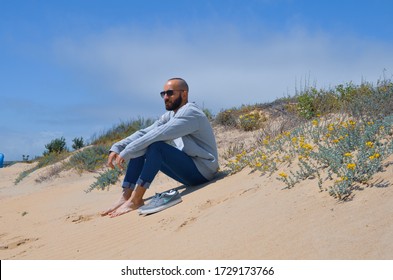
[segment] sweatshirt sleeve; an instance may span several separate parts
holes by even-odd
[[[125,141],[121,144],[126,146],[124,148],[119,155],[127,161],[138,156],[142,155],[147,148],[149,146],[153,143],[159,141],[166,141],[175,139],[191,133],[197,130],[199,125],[198,122],[198,117],[194,116],[191,111],[186,109],[184,110],[179,110],[176,115],[163,124],[152,127],[142,135],[143,134],[138,134],[139,137],[134,139],[133,135],[129,137],[133,137],[133,142]]]
[[[119,154],[129,145],[133,142],[142,137],[149,132],[153,130],[157,127],[163,124],[169,120],[169,114],[165,114],[162,116],[150,126],[148,127],[137,131],[128,137],[112,145],[112,146],[109,151]]]

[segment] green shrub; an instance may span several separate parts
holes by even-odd
[[[350,102],[356,98],[359,94],[358,87],[354,85],[352,84],[354,83],[348,83],[345,85],[341,84],[335,87],[336,92],[337,92],[339,97],[342,102]]]
[[[81,138],[75,138],[72,140],[73,142],[72,148],[75,150],[78,150],[84,147],[85,145],[83,138],[84,137],[79,137]]]
[[[79,151],[70,157],[68,164],[67,162],[68,167],[76,169],[77,171],[81,173],[84,171],[93,172],[101,168],[105,163],[107,159],[109,147],[102,145],[96,145],[98,146],[93,146],[85,148],[81,151]]]
[[[239,116],[239,124],[242,129],[246,131],[252,131],[260,128],[261,124],[263,120],[261,117],[260,113],[257,111],[253,111],[255,112],[252,112],[242,115]]]
[[[237,118],[236,109],[229,109],[231,110],[226,110],[219,112],[215,119],[215,123],[224,126],[229,127],[233,127],[233,128],[237,127]]]
[[[383,170],[382,160],[393,154],[393,116],[389,116],[382,119],[364,122],[352,119],[328,121],[320,119],[315,119],[290,131],[285,132],[272,139],[267,137],[250,153],[243,152],[238,154],[235,159],[230,161],[227,165],[231,173],[235,173],[248,166],[256,170],[272,174],[282,169],[278,174],[277,179],[284,182],[287,188],[291,188],[296,184],[308,178],[318,178],[318,186],[321,190],[326,189],[333,196],[341,200],[347,199],[358,184],[368,184],[374,174]],[[330,186],[323,188],[324,183]],[[321,175],[323,171],[327,178]],[[291,170],[285,170],[290,166]]]
[[[365,121],[370,119],[374,119],[376,118],[381,119],[384,117],[393,113],[393,83],[386,81],[378,82],[378,85],[375,87],[369,84],[365,84],[361,85],[358,89],[358,94],[349,102],[345,102],[345,112],[353,116],[361,119]]]
[[[61,153],[67,151],[66,142],[65,138],[63,137],[60,138],[58,138],[53,140],[48,144],[44,147],[48,150],[44,152],[44,155],[46,155],[54,153],[60,154]]]
[[[317,114],[317,110],[315,107],[314,103],[316,92],[316,90],[312,88],[311,91],[307,91],[301,94],[297,97],[297,102],[298,102],[297,106],[297,110],[300,116],[308,120],[316,116]]]
[[[87,190],[85,190],[86,193],[90,192],[95,189],[98,189],[103,190],[111,185],[115,184],[118,182],[119,178],[124,172],[120,169],[116,167],[117,168],[111,169],[109,169],[102,173],[97,177],[96,176],[97,181],[92,184],[91,184]]]

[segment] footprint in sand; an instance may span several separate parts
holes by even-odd
[[[67,221],[71,221],[73,223],[79,223],[88,221],[93,219],[94,217],[94,215],[68,215],[66,218]]]
[[[226,200],[227,199],[225,199],[221,201],[213,200],[208,199],[207,201],[198,206],[199,210],[205,210],[215,205],[217,205]]]
[[[180,230],[191,223],[195,222],[197,219],[196,217],[191,217],[189,218],[180,225],[177,230]]]
[[[0,245],[0,250],[6,250],[18,248],[20,246],[24,245],[28,243],[33,242],[38,240],[38,238],[25,238],[23,239],[19,239],[16,241],[14,241],[4,245]]]
[[[161,219],[158,223],[162,226],[160,227],[164,227],[171,223],[175,220],[174,217],[170,217],[168,218]]]
[[[241,196],[247,193],[252,193],[250,194],[254,193],[259,190],[260,186],[255,186],[257,187],[253,187],[245,190],[239,193],[239,196]]]

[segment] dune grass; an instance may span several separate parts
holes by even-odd
[[[257,131],[257,136],[251,149],[245,150],[242,143],[232,145],[222,154],[227,162],[225,166],[227,173],[236,173],[247,167],[268,175],[274,175],[288,189],[307,179],[315,179],[317,187],[340,200],[348,199],[354,190],[361,185],[369,184],[374,175],[384,169],[384,160],[393,153],[393,83],[389,80],[382,80],[374,84],[365,82],[359,85],[349,83],[329,89],[306,88],[291,97],[282,98],[270,103],[259,103],[223,110],[215,116],[209,111],[209,119],[216,125],[235,128],[241,131]],[[108,151],[111,144],[122,139],[136,131],[153,123],[154,119],[139,119],[121,123],[104,132],[94,136],[90,146],[74,153],[48,154],[38,159],[38,163],[35,167],[20,174],[14,183],[16,184],[33,171],[68,158],[63,164],[48,170],[48,176],[44,175],[38,180],[43,181],[57,176],[63,170],[72,168],[80,172],[98,172],[97,181],[90,186],[86,192],[96,189],[103,189],[117,182],[122,170],[104,169]]]
[[[151,124],[154,120],[139,118],[138,119],[125,122],[124,120],[107,131],[93,136],[92,144],[79,150],[72,152],[68,151],[68,149],[62,149],[59,153],[57,150],[53,152],[45,152],[42,157],[39,157],[33,161],[38,163],[32,168],[20,173],[14,182],[15,186],[30,174],[45,167],[51,166],[47,171],[40,175],[35,181],[39,183],[58,177],[61,171],[73,169],[79,173],[88,172],[99,172],[104,169],[109,149],[113,141],[117,141],[133,133],[134,132]]]
[[[375,173],[382,171],[384,167],[383,161],[393,153],[393,106],[393,84],[389,81],[383,81],[374,86],[368,83],[356,86],[351,83],[345,86],[341,85],[332,90],[325,91],[312,88],[287,101],[286,106],[293,109],[287,110],[283,116],[284,121],[289,116],[300,120],[300,124],[285,130],[280,125],[279,132],[260,135],[256,141],[252,152],[241,151],[225,165],[231,173],[235,173],[247,167],[272,175],[276,173],[276,178],[284,183],[286,188],[291,188],[302,181],[308,179],[316,179],[319,189],[327,191],[333,196],[341,200],[350,198],[353,190],[369,184]],[[237,117],[236,126],[243,129],[241,119]],[[272,124],[267,120],[264,125]]]

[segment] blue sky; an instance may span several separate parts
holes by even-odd
[[[0,0],[0,152],[4,153],[6,160],[22,160],[22,155],[41,156],[46,144],[56,138],[65,137],[69,147],[74,137],[82,137],[86,140],[122,121],[142,117],[159,117],[165,110],[159,94],[167,78],[179,76],[187,80],[190,87],[190,100],[216,113],[223,109],[249,104],[268,102],[287,95],[294,95],[296,90],[308,85],[326,88],[351,81],[357,84],[366,81],[374,83],[383,78],[391,78],[393,65],[393,25],[390,18],[393,13],[393,1],[351,1],[229,0],[225,1],[213,0],[146,0],[135,1],[71,0],[45,1]]]

